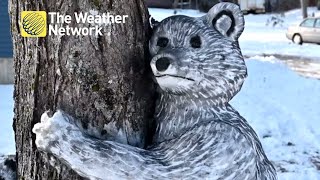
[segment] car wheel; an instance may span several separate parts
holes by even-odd
[[[296,44],[302,45],[303,42],[302,39],[301,35],[297,34],[295,36],[294,34],[292,41]]]

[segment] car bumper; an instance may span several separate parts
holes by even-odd
[[[286,36],[289,40],[292,40],[293,36],[293,33],[290,33],[288,32],[287,31]]]

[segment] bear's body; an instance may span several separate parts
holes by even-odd
[[[34,131],[37,135],[36,143],[38,148],[49,152],[66,163],[82,176],[92,179],[199,179],[272,180],[277,179],[275,169],[267,158],[255,132],[238,112],[231,107],[228,102],[241,88],[247,74],[245,64],[237,40],[243,30],[244,24],[243,17],[238,7],[230,3],[220,3],[213,7],[207,15],[201,18],[193,18],[185,16],[175,16],[167,18],[155,27],[154,33],[150,41],[150,52],[153,57],[151,64],[152,69],[160,88],[160,97],[157,103],[155,118],[157,126],[154,138],[153,145],[146,149],[142,149],[109,141],[103,141],[87,137],[59,111],[51,119],[44,113],[41,123],[35,125]]]

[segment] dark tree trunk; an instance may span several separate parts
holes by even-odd
[[[309,2],[308,4],[308,1],[310,0],[300,0],[301,2],[301,6],[302,14],[303,18],[307,18],[308,16],[307,10]]]
[[[76,118],[86,132],[96,137],[113,139],[136,146],[144,146],[146,139],[147,127],[153,116],[154,88],[150,73],[147,48],[149,32],[148,13],[143,0],[56,0],[40,1],[26,0],[22,1],[16,0],[10,0],[11,25],[14,47],[15,85],[14,98],[15,96],[14,123],[18,169],[18,179],[82,179],[78,175],[48,154],[38,151],[35,144],[35,136],[32,132],[33,125],[40,121],[41,116],[44,111],[61,109]],[[109,37],[105,32],[103,36],[48,36],[44,38],[21,38],[19,25],[21,10],[43,10],[47,12],[57,12],[72,15],[76,12],[88,12],[93,9],[97,9],[100,13],[107,12],[119,15],[130,15],[125,24],[113,24],[103,28],[110,33]],[[121,128],[126,138],[118,138],[117,133]],[[71,26],[78,26],[71,22]],[[52,167],[53,162],[57,168]]]

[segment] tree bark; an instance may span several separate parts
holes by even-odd
[[[307,10],[308,4],[308,0],[300,0],[301,2],[301,6],[302,14],[303,18],[307,18],[308,16]]]
[[[17,175],[18,179],[82,179],[77,174],[50,155],[37,150],[35,143],[35,136],[32,132],[33,125],[40,121],[42,113],[48,110],[54,111],[60,109],[76,118],[79,125],[89,134],[98,138],[114,140],[136,146],[143,147],[146,142],[148,127],[153,117],[154,103],[154,87],[151,77],[148,58],[149,16],[143,0],[61,0],[39,1],[27,0],[23,1],[15,0],[10,0],[9,11],[11,18],[11,25],[14,48],[15,85],[14,96],[15,103],[14,112],[14,125],[18,171]],[[20,12],[26,10],[42,10],[48,12],[58,12],[63,15],[67,14],[72,15],[76,12],[88,12],[93,9],[99,11],[99,13],[108,12],[115,15],[129,15],[126,24],[111,24],[104,28],[105,32],[103,36],[48,36],[44,38],[22,38],[20,34]],[[77,26],[73,21],[70,26]]]

